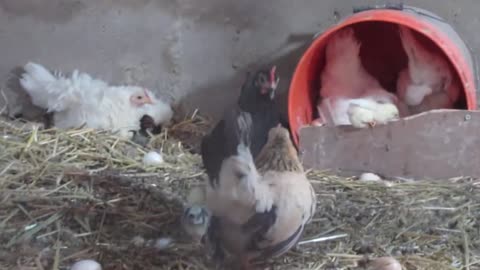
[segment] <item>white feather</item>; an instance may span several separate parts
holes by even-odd
[[[365,90],[375,88],[382,88],[377,80],[365,70],[361,62],[360,55],[360,42],[356,39],[352,28],[347,28],[340,31],[333,36],[328,43],[326,49],[326,65],[322,72],[321,77],[322,88],[321,89],[321,97],[326,98],[339,95],[339,96],[358,97],[364,94]]]
[[[408,67],[400,72],[397,82],[397,92],[399,97],[409,106],[417,106],[421,104],[425,97],[438,92],[446,92],[451,99],[452,103],[456,102],[459,96],[459,89],[450,89],[454,83],[452,72],[447,61],[442,55],[435,54],[424,47],[414,36],[411,30],[403,26],[399,26],[399,31],[402,44],[405,51],[408,57]]]
[[[77,128],[83,125],[90,128],[110,130],[118,132],[120,136],[130,138],[133,134],[128,131],[140,129],[140,118],[144,115],[148,115],[153,118],[156,124],[164,124],[169,122],[174,114],[169,104],[155,97],[150,91],[146,90],[154,104],[148,104],[138,107],[131,105],[130,98],[133,94],[143,92],[143,88],[136,86],[110,86],[104,81],[93,78],[89,75],[75,70],[69,78],[60,74],[54,75],[40,64],[29,63],[24,66],[25,72],[20,81],[21,85],[30,95],[34,104],[54,113],[54,125],[59,128]]]

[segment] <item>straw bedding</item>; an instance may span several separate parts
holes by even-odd
[[[179,224],[179,216],[182,211],[182,202],[188,188],[204,180],[200,156],[189,151],[198,149],[199,139],[208,127],[205,119],[194,117],[177,124],[156,137],[146,149],[107,133],[85,129],[66,131],[42,130],[28,123],[24,125],[17,122],[0,121],[0,243],[0,269],[67,269],[77,259],[91,258],[101,262],[104,269],[211,269],[203,249],[186,238]],[[316,217],[308,227],[300,244],[293,251],[271,263],[268,269],[354,269],[361,258],[389,255],[396,257],[406,269],[480,269],[480,180],[465,177],[434,182],[362,182],[354,179],[338,177],[324,172],[310,172],[309,175],[316,189],[319,203]],[[166,162],[158,167],[144,167],[141,160],[149,147],[161,151]]]

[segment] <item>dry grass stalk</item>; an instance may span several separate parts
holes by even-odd
[[[205,120],[189,120],[156,137],[153,144],[163,153],[166,163],[160,167],[145,168],[141,161],[146,149],[103,132],[86,129],[66,131],[43,130],[6,121],[0,122],[0,241],[0,269],[66,269],[74,261],[81,258],[91,258],[100,261],[106,269],[210,269],[203,250],[186,239],[180,229],[178,219],[182,209],[182,201],[190,185],[198,183],[204,177],[199,156],[190,153],[168,132],[172,130],[197,131],[196,125],[207,126]],[[480,265],[480,183],[477,179],[461,178],[434,182],[396,183],[390,186],[334,176],[324,172],[309,172],[316,189],[319,203],[317,215],[306,231],[302,244],[274,263],[276,269],[351,269],[357,267],[357,261],[366,256],[394,256],[408,269],[478,269]],[[154,248],[156,239],[167,236],[176,240],[171,248],[160,251]]]

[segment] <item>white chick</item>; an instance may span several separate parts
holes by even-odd
[[[368,99],[364,99],[364,100],[353,102],[349,105],[347,112],[351,125],[357,128],[373,127],[377,124],[386,124],[387,122],[395,120],[399,118],[399,113],[398,109],[395,104],[388,103],[382,104]]]
[[[173,116],[173,111],[170,105],[154,96],[150,90],[136,86],[110,86],[104,81],[93,78],[89,75],[75,70],[70,77],[59,74],[53,74],[44,67],[38,64],[29,62],[24,66],[25,72],[20,80],[20,84],[30,96],[33,104],[54,113],[54,126],[64,129],[77,128],[84,125],[89,128],[109,130],[119,133],[121,137],[130,138],[134,135],[129,130],[140,130],[140,119],[146,115],[150,116],[156,125],[167,124]]]
[[[385,124],[388,122],[399,119],[400,116],[399,111],[396,105],[387,103],[385,104],[378,104],[375,110],[374,111],[374,119],[375,123],[381,124]]]
[[[348,109],[347,112],[349,120],[352,126],[356,128],[365,128],[369,126],[371,127],[375,126],[374,114],[373,110],[369,109],[370,108],[365,108],[357,104],[351,104]]]
[[[93,260],[81,260],[72,265],[73,266],[69,269],[72,270],[102,270],[102,269],[101,265],[97,262]]]
[[[355,98],[363,95],[366,89],[382,88],[379,82],[371,75],[366,71],[361,62],[360,55],[360,43],[356,38],[353,28],[348,27],[334,34],[329,41],[326,48],[326,64],[321,74],[321,97],[326,98],[334,96],[345,96]]]
[[[383,123],[387,120],[391,119],[395,114],[394,109],[399,102],[397,96],[379,87],[371,88],[365,90],[364,94],[356,98],[342,96],[340,95],[323,99],[317,109],[323,123],[330,123],[336,126],[341,125],[353,125],[356,127],[366,127],[365,125],[370,122],[370,123],[375,124],[371,120],[372,116],[370,111],[378,110],[377,117],[379,122]],[[358,106],[362,107],[364,108],[358,108]]]
[[[452,72],[447,61],[441,55],[435,54],[425,48],[414,36],[412,32],[409,28],[403,26],[399,26],[399,31],[402,44],[405,51],[408,57],[408,65],[406,69],[402,70],[399,74],[397,82],[397,92],[399,97],[409,106],[416,106],[420,105],[425,97],[437,92],[443,92],[448,96],[451,102],[450,107],[458,100],[459,96],[458,86],[455,85]]]

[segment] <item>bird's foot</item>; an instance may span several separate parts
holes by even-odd
[[[374,122],[369,122],[368,125],[372,128],[376,126],[376,121],[372,121]]]

